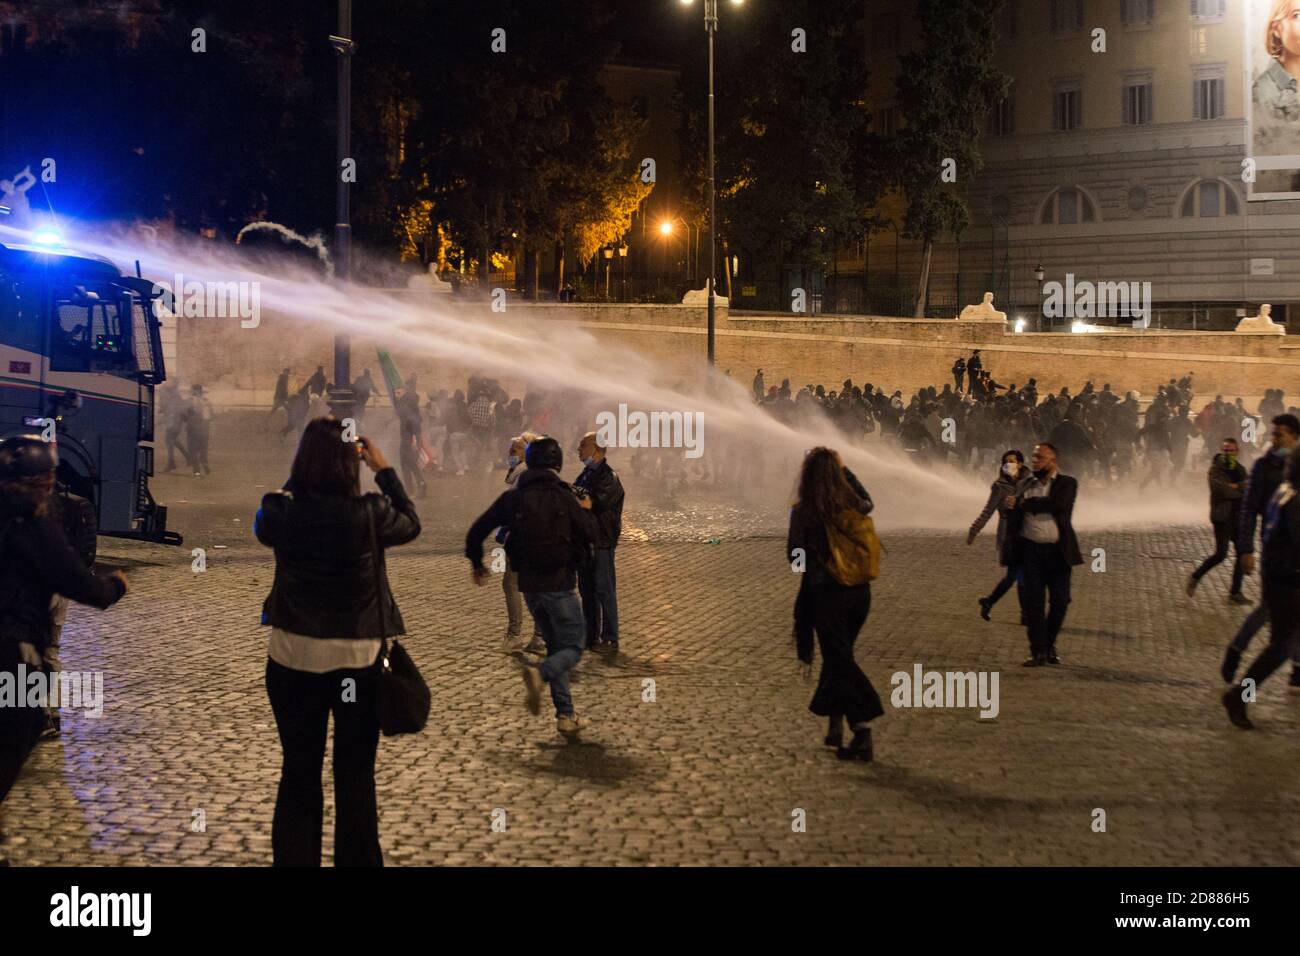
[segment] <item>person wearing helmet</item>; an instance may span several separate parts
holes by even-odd
[[[483,539],[496,528],[510,528],[505,544],[510,568],[518,572],[518,588],[544,639],[548,656],[539,665],[519,658],[526,692],[525,704],[530,713],[539,714],[541,689],[549,684],[559,732],[570,735],[583,729],[587,722],[575,713],[569,689],[569,671],[580,661],[587,634],[577,589],[576,569],[588,559],[599,533],[590,498],[579,499],[559,475],[564,460],[560,443],[545,435],[527,444],[524,455],[526,470],[513,487],[502,494],[474,523],[466,535],[465,556],[472,562],[472,581],[479,586],[485,585],[489,571],[483,565]]]
[[[50,503],[58,461],[56,446],[32,434],[0,440],[0,805],[15,782],[31,746],[44,725],[45,713],[41,706],[26,707],[25,694],[17,693],[13,701],[4,700],[3,685],[15,688],[20,665],[39,671],[52,632],[51,605],[55,594],[102,609],[116,603],[127,590],[126,577],[119,571],[103,577],[92,573],[66,539],[60,524],[51,516]]]

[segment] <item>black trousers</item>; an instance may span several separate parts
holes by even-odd
[[[987,597],[990,607],[994,605],[1016,584],[1018,571],[1016,567],[1007,567],[1003,577]]]
[[[273,858],[275,866],[320,866],[324,803],[322,771],[330,713],[334,715],[333,775],[336,809],[335,866],[383,866],[379,840],[374,772],[379,732],[376,700],[379,672],[378,665],[363,669],[343,669],[321,674],[293,670],[268,659],[266,673],[267,689],[282,744],[283,762],[272,827]],[[355,694],[346,683],[355,680]]]
[[[0,707],[0,803],[1,805],[20,774],[23,765],[44,725],[45,713],[41,707],[15,706]],[[16,644],[10,643],[0,654],[0,672],[10,673],[16,679],[19,660]],[[21,686],[17,689],[18,703],[25,704],[27,688]]]
[[[1023,549],[1019,570],[1018,591],[1022,612],[1025,617],[1031,654],[1047,653],[1054,648],[1070,602],[1071,568],[1062,555],[1057,544],[1041,544],[1027,541],[1021,542]]]
[[[1300,661],[1300,586],[1275,579],[1263,578],[1263,601],[1268,610],[1271,631],[1269,644],[1252,663],[1244,676],[1253,680],[1256,689],[1286,661],[1294,655]]]
[[[1216,549],[1193,573],[1193,578],[1199,580],[1210,570],[1222,562],[1227,556],[1230,544],[1235,548],[1233,530],[1235,523],[1223,522],[1213,522]],[[1241,561],[1240,554],[1236,554],[1232,575],[1231,594],[1241,593],[1244,571]]]
[[[806,605],[799,612],[810,611],[822,655],[822,662],[818,685],[809,707],[813,713],[827,717],[844,715],[852,726],[875,719],[884,713],[879,696],[869,679],[856,662],[853,651],[854,644],[870,610],[871,594],[869,585],[853,588],[845,587],[829,579],[808,590]]]

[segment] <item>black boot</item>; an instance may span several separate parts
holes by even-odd
[[[991,620],[990,614],[992,607],[992,602],[986,597],[981,597],[978,601],[980,608],[980,615],[983,620],[987,621]]]
[[[839,749],[843,744],[843,736],[842,715],[832,715],[828,721],[828,732],[823,742],[826,746]]]
[[[864,724],[854,728],[854,737],[848,746],[842,746],[837,749],[837,756],[843,760],[857,759],[866,762],[873,761],[873,750],[872,731],[868,725]]]
[[[1247,706],[1242,697],[1241,689],[1237,687],[1228,689],[1222,697],[1221,701],[1227,711],[1230,721],[1236,726],[1244,730],[1253,729],[1253,724],[1247,715]]]
[[[1225,683],[1230,684],[1235,683],[1235,675],[1240,663],[1241,653],[1234,646],[1229,646],[1226,651],[1221,667],[1221,675]]]

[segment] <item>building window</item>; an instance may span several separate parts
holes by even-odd
[[[1015,130],[1014,113],[1014,97],[1009,95],[991,109],[989,116],[988,130],[991,135],[1001,136],[1013,134]]]
[[[873,27],[873,49],[880,51],[897,50],[899,46],[899,17],[895,14],[882,14],[874,18]]]
[[[1067,187],[1056,190],[1044,206],[1040,219],[1040,225],[1072,225],[1095,222],[1097,218],[1095,206],[1089,196],[1081,190],[1073,187]]]
[[[1190,0],[1190,13],[1193,20],[1199,22],[1220,22],[1225,18],[1226,10],[1226,0]]]
[[[1127,26],[1133,26],[1148,25],[1152,22],[1154,14],[1154,0],[1121,0],[1121,16],[1123,24]]]
[[[1203,180],[1196,183],[1185,192],[1179,213],[1182,218],[1216,218],[1224,216],[1236,216],[1240,214],[1240,205],[1235,191],[1220,180]]]
[[[1150,74],[1131,74],[1125,77],[1123,91],[1122,120],[1125,125],[1138,126],[1153,123],[1152,105],[1153,101],[1153,88]]]
[[[1077,32],[1082,29],[1083,17],[1083,0],[1052,0],[1052,29],[1055,34],[1068,34]]]
[[[1223,117],[1225,113],[1226,91],[1225,69],[1221,67],[1206,67],[1198,69],[1194,76],[1193,91],[1193,117],[1198,120],[1215,120]]]
[[[1054,93],[1053,102],[1053,129],[1059,131],[1068,131],[1082,128],[1082,90],[1077,84],[1058,85]]]

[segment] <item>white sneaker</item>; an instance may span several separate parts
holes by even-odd
[[[557,731],[563,734],[575,734],[586,728],[589,724],[588,720],[575,714],[564,715],[557,718]]]

